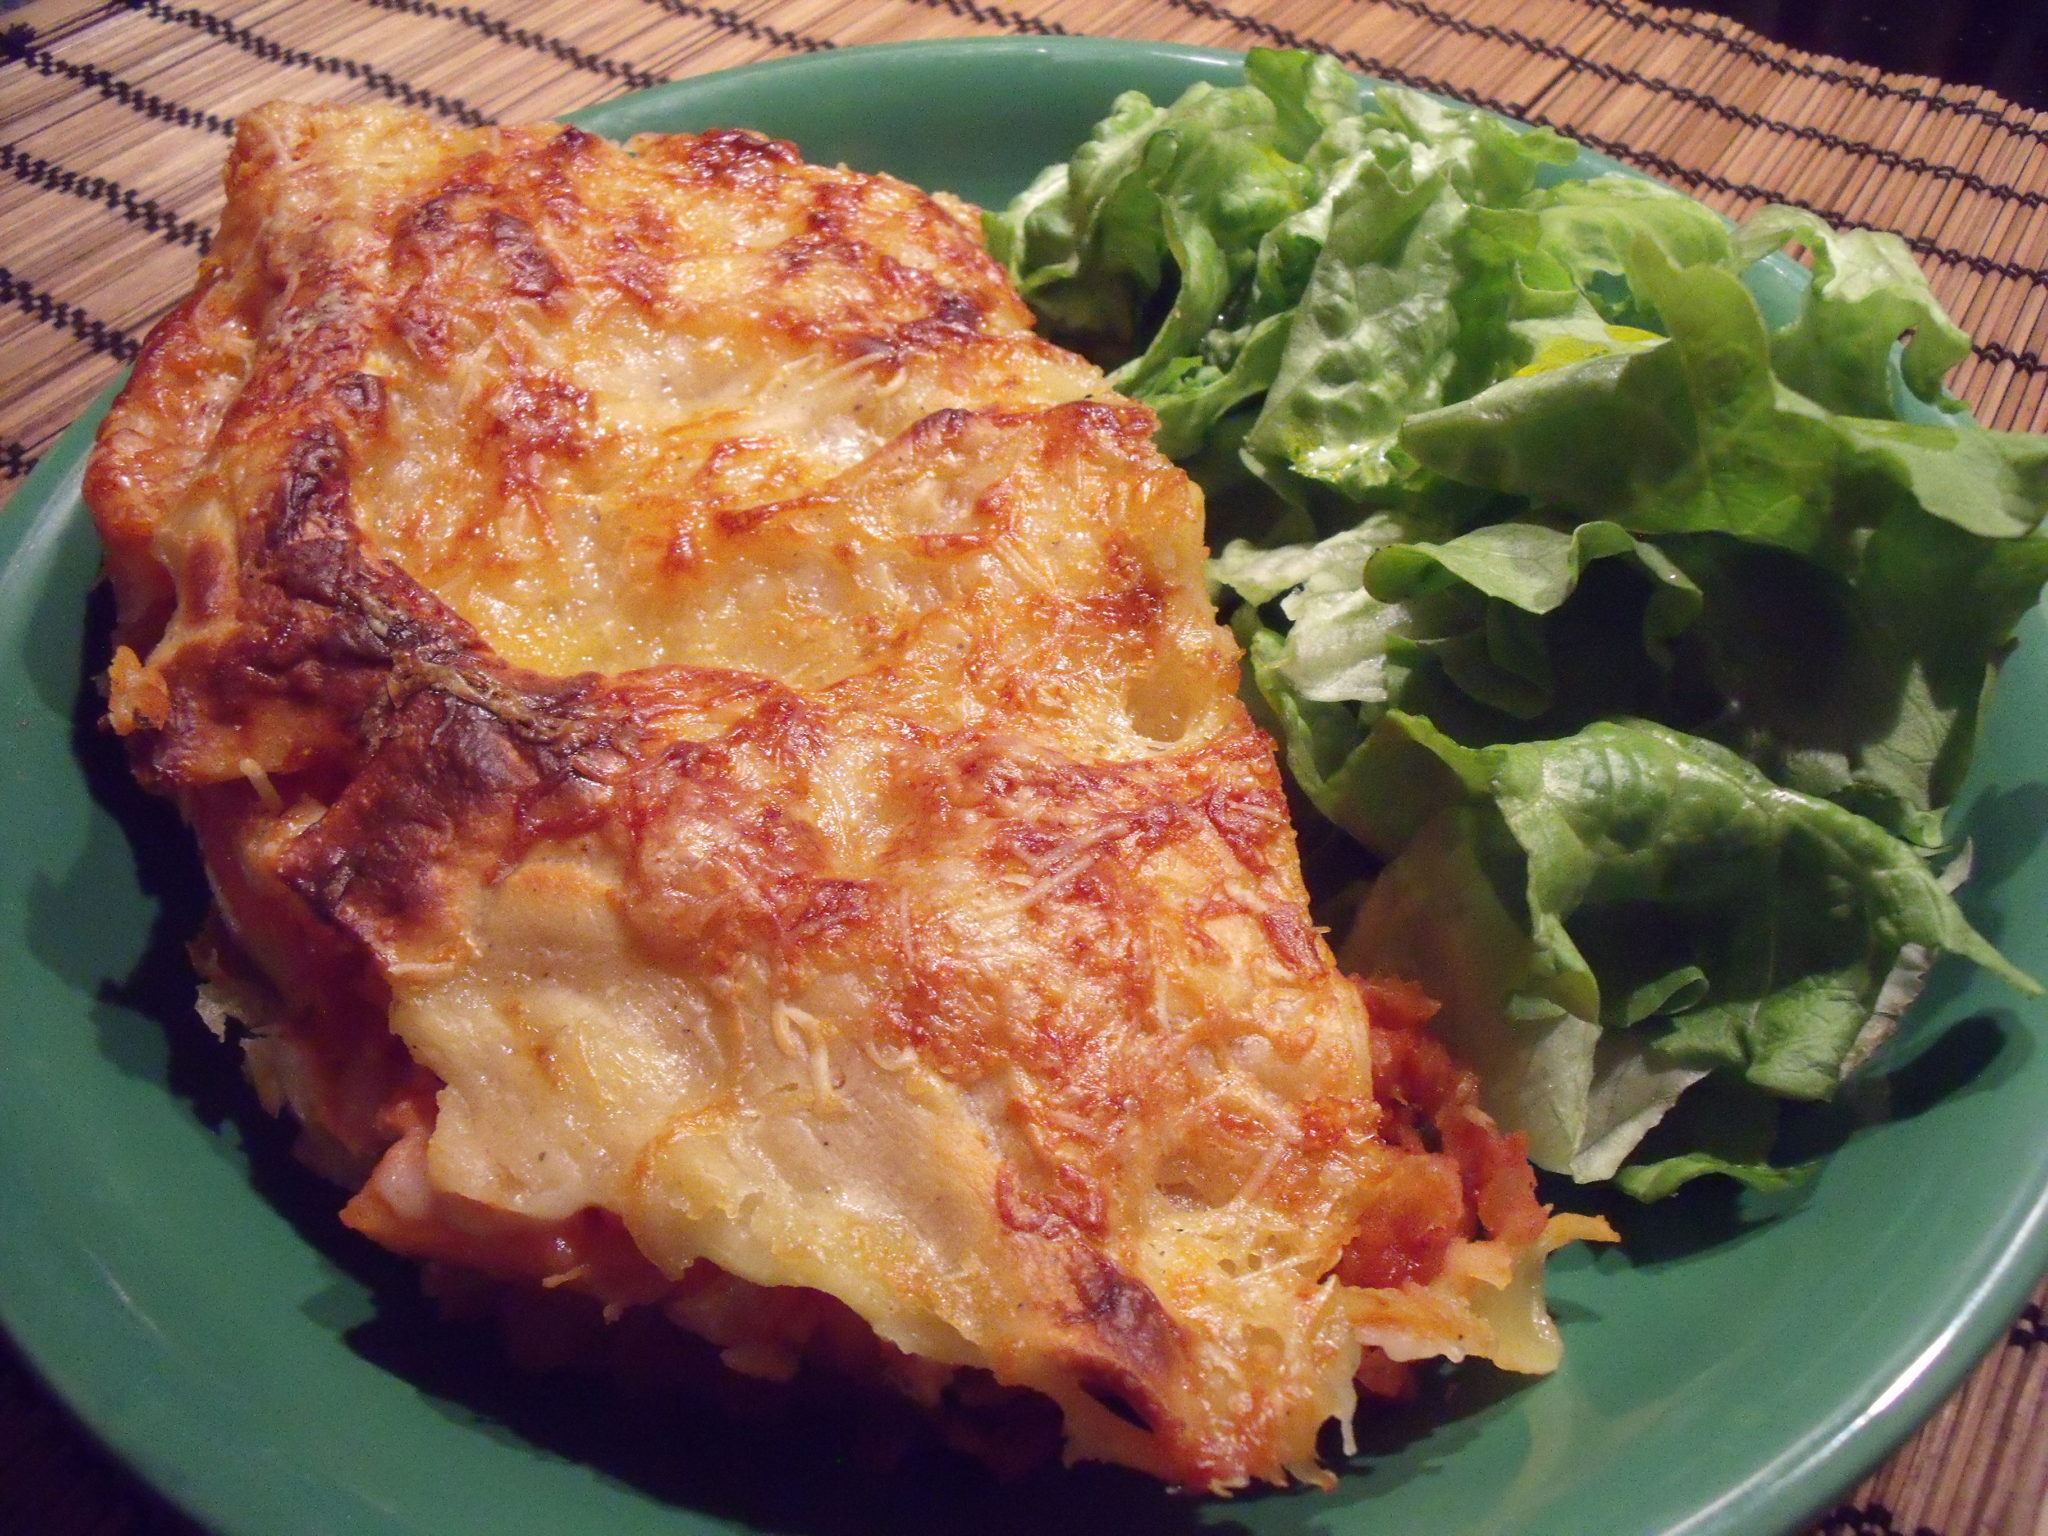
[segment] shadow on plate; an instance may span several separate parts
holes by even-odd
[[[1698,1179],[1664,1200],[1644,1205],[1610,1185],[1580,1186],[1563,1176],[1539,1174],[1539,1197],[1555,1208],[1605,1217],[1621,1237],[1617,1246],[1594,1250],[1594,1263],[1611,1262],[1606,1256],[1617,1251],[1630,1267],[1651,1268],[1742,1240],[1774,1224],[1783,1212],[1754,1210],[1741,1186],[1721,1177]],[[1569,1326],[1571,1318],[1560,1313],[1559,1320]]]
[[[1328,1510],[1314,1490],[1250,1489],[1228,1502],[1175,1495],[1133,1472],[1088,1464],[1065,1470],[1050,1462],[1020,1476],[1002,1478],[941,1442],[922,1415],[901,1400],[818,1384],[816,1392],[749,1381],[717,1368],[709,1348],[648,1313],[607,1326],[602,1348],[576,1351],[580,1365],[536,1372],[511,1366],[496,1322],[449,1321],[416,1291],[380,1298],[376,1317],[347,1333],[352,1349],[427,1393],[449,1418],[578,1463],[662,1501],[781,1536],[860,1536],[883,1531],[935,1536],[1055,1536],[1059,1533],[1238,1536],[1272,1528],[1273,1506],[1293,1503]],[[1344,1475],[1336,1497],[1366,1499],[1450,1465],[1490,1412],[1534,1382],[1477,1365],[1427,1375],[1414,1401],[1365,1407],[1355,1423],[1356,1455],[1346,1457],[1335,1429],[1326,1431],[1322,1461]],[[1401,1455],[1426,1439],[1428,1456]]]
[[[1047,1468],[1005,1481],[940,1443],[906,1402],[808,1381],[782,1386],[736,1377],[718,1368],[710,1348],[647,1312],[605,1326],[596,1350],[578,1350],[578,1364],[543,1368],[510,1363],[508,1349],[535,1349],[530,1325],[509,1344],[493,1321],[449,1320],[416,1289],[379,1297],[376,1317],[346,1334],[351,1349],[428,1394],[440,1412],[476,1431],[587,1467],[657,1500],[778,1536],[847,1536],[880,1531],[999,1536],[1086,1530],[1161,1536],[1198,1530],[1245,1535],[1226,1509],[1173,1496],[1137,1475],[1103,1467]]]
[[[1992,1009],[1972,1013],[1949,1023],[1926,1038],[1896,1043],[1874,1068],[1851,1080],[1837,1099],[1827,1104],[1797,1106],[1786,1115],[1780,1138],[1780,1157],[1791,1162],[1831,1155],[1854,1136],[1873,1126],[1912,1119],[1940,1106],[1995,1089],[2015,1075],[2033,1048],[2029,1035],[2010,1010]]]
[[[1487,1420],[1518,1397],[1540,1387],[1545,1378],[1515,1374],[1477,1360],[1424,1372],[1419,1393],[1411,1403],[1367,1405],[1354,1420],[1356,1454],[1347,1460],[1334,1445],[1326,1447],[1325,1465],[1343,1468],[1347,1478],[1357,1478],[1362,1497],[1368,1501],[1418,1477],[1436,1476],[1457,1469],[1459,1451],[1479,1437]],[[1554,1316],[1568,1327],[1574,1316],[1589,1317],[1587,1310],[1564,1302],[1553,1306]],[[1426,1455],[1405,1454],[1426,1444]]]
[[[34,890],[29,938],[41,958],[91,998],[99,1051],[120,1071],[167,1088],[213,1133],[221,1156],[243,1167],[261,1195],[289,1219],[299,1234],[342,1269],[369,1283],[410,1272],[407,1267],[337,1227],[335,1189],[292,1158],[293,1129],[264,1113],[240,1070],[238,1051],[207,1033],[194,1007],[196,982],[187,947],[199,931],[211,900],[193,841],[174,808],[136,785],[120,741],[103,725],[104,701],[99,683],[111,651],[112,603],[109,588],[99,584],[83,603],[85,636],[70,713],[71,754],[96,810],[87,850],[65,880],[43,882]],[[139,951],[110,944],[108,931],[121,921],[110,914],[110,870],[125,866],[149,920]],[[361,1273],[364,1252],[379,1260],[375,1274]]]
[[[119,1536],[207,1536],[203,1529],[171,1507],[92,1438],[87,1430],[43,1388],[13,1342],[0,1335],[0,1420],[8,1427],[8,1475],[0,1478],[0,1531],[66,1536],[119,1532]]]
[[[1772,1156],[1782,1166],[1826,1160],[1855,1137],[1884,1124],[1912,1119],[1938,1106],[1995,1089],[2019,1070],[2033,1046],[2011,1012],[1986,1009],[1953,1021],[1926,1036],[1898,1042],[1829,1103],[1782,1105]],[[1814,1179],[1775,1194],[1759,1195],[1722,1176],[1698,1179],[1662,1201],[1644,1205],[1607,1186],[1589,1188],[1543,1174],[1539,1194],[1557,1207],[1605,1216],[1621,1234],[1619,1250],[1631,1266],[1652,1267],[1753,1236],[1802,1209],[1811,1195]]]
[[[2029,782],[2007,787],[1989,789],[1975,797],[1952,831],[1955,838],[1973,849],[1973,868],[1958,898],[1967,907],[1982,904],[1978,899],[1997,891],[2011,875],[2024,865],[2048,836],[2048,783]],[[1972,919],[1980,923],[1990,920],[1990,914],[1973,912]]]

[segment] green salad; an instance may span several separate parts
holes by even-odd
[[[1116,364],[1112,383],[1159,414],[1159,443],[1207,492],[1215,590],[1247,653],[1247,690],[1312,812],[1303,839],[1347,838],[1371,882],[1335,895],[1348,967],[1411,974],[1443,1002],[1442,1033],[1482,1075],[1490,1108],[1547,1168],[1654,1199],[1705,1173],[1774,1188],[1799,1173],[1772,1160],[1780,1102],[1826,1100],[1882,1038],[1932,955],[1951,950],[2037,993],[1966,920],[1950,894],[1966,862],[1943,829],[1998,661],[2048,575],[2048,439],[1980,429],[1942,382],[1970,348],[1899,241],[1774,206],[1737,225],[1667,188],[1627,174],[1565,175],[1581,154],[1567,139],[1384,85],[1371,92],[1327,58],[1261,50],[1240,87],[1195,86],[1168,107],[1127,93],[1075,154],[986,221],[990,243],[1054,337]],[[1811,283],[1769,282],[1788,244],[1809,253]]]

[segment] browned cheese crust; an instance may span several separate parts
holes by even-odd
[[[104,430],[86,484],[121,605],[110,714],[142,774],[195,824],[222,913],[213,1009],[250,1024],[257,1084],[311,1127],[327,1164],[361,1185],[348,1219],[396,1248],[644,1301],[693,1270],[836,1297],[896,1351],[1048,1393],[1064,1413],[1068,1450],[1204,1489],[1315,1475],[1318,1426],[1348,1412],[1363,1346],[1403,1359],[1476,1351],[1543,1369],[1553,1348],[1524,1281],[1540,1245],[1460,1241],[1432,1280],[1362,1289],[1334,1276],[1344,1248],[1397,1162],[1371,1093],[1366,1010],[1310,923],[1271,748],[1234,697],[1236,654],[1204,598],[1199,494],[1149,443],[1153,420],[1083,361],[1037,338],[965,209],[887,178],[802,164],[790,146],[731,131],[612,144],[555,125],[451,134],[413,113],[271,105],[240,124],[223,227],[192,295],[158,328]],[[607,1257],[574,1237],[601,1228],[630,1238]]]

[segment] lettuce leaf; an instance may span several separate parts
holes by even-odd
[[[1158,411],[1161,442],[1209,491],[1215,590],[1246,652],[1246,693],[1310,806],[1380,865],[1345,950],[1347,964],[1412,973],[1443,1001],[1442,1028],[1540,1164],[1655,1199],[1706,1173],[1769,1189],[1796,1175],[1769,1162],[1776,1102],[1827,1097],[1897,1015],[1897,979],[1948,950],[2032,989],[1964,920],[1934,870],[1948,854],[1942,816],[1967,767],[1998,661],[2048,576],[2048,440],[1979,429],[1941,382],[1969,347],[1898,240],[1771,208],[1738,225],[1646,179],[1585,170],[1568,141],[1387,85],[1367,92],[1328,59],[1255,50],[1242,88],[1197,87],[1167,108],[1126,96],[1068,166],[1051,168],[989,226],[991,245],[1055,332],[1121,352],[1115,383]],[[1785,282],[1787,246],[1807,254],[1811,281]]]
[[[1939,842],[1937,810],[1953,795],[1967,761],[1992,664],[2048,575],[2048,542],[2036,534],[2048,497],[2048,440],[1983,430],[1965,420],[1923,424],[1839,415],[1787,386],[1775,372],[1780,344],[1744,285],[1723,268],[1677,268],[1657,246],[1641,243],[1628,260],[1633,288],[1655,306],[1669,340],[1516,379],[1406,423],[1401,441],[1421,464],[1450,479],[1510,494],[1538,508],[1605,519],[1653,540],[1704,594],[1697,663],[1720,719],[1706,729],[1802,790],[1853,804],[1924,845]],[[1899,321],[1920,315],[1918,304],[1901,302]],[[1929,605],[1937,590],[1969,599]],[[1819,300],[1786,332],[1807,325]]]
[[[1946,373],[1970,354],[1970,339],[1941,309],[1919,268],[1899,240],[1871,231],[1836,231],[1805,210],[1776,207],[1763,209],[1743,227],[1737,250],[1754,260],[1794,240],[1812,253],[1813,279],[1802,295],[1797,315],[1772,333],[1773,366],[1786,384],[1831,410],[1858,417],[1896,417],[1904,403],[1900,387],[1924,404],[1952,412],[1961,408],[1941,385]],[[1899,348],[1898,369],[1891,368],[1893,349]]]
[[[1452,742],[1423,720],[1389,711],[1335,776],[1348,797],[1328,807],[1365,841],[1399,849],[1374,885],[1341,954],[1347,965],[1416,976],[1443,1002],[1442,1033],[1479,1071],[1490,1111],[1530,1133],[1532,1157],[1581,1178],[1606,1178],[1680,1093],[1714,1071],[1784,1099],[1831,1097],[1853,1053],[1870,1048],[1865,1032],[1893,970],[1916,949],[1965,955],[2029,994],[2040,991],[1971,927],[1933,870],[1909,848],[1855,812],[1777,786],[1748,763],[1714,744],[1647,722],[1602,721],[1568,738],[1471,749]],[[1418,772],[1418,753],[1441,766]]]

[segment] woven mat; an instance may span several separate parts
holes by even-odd
[[[0,491],[19,477],[136,352],[150,325],[187,286],[221,204],[217,173],[234,114],[271,97],[405,102],[460,121],[545,117],[662,81],[791,53],[928,36],[1081,31],[1240,48],[1261,44],[1325,48],[1365,73],[1418,85],[1562,130],[1734,214],[1768,200],[1808,206],[1840,224],[1891,229],[1904,236],[1977,346],[1951,383],[1990,426],[2048,429],[2048,115],[2020,110],[1990,94],[1791,52],[1719,19],[1616,0],[1238,0],[1028,0],[1014,7],[963,0],[738,0],[726,7],[667,0],[395,0],[86,4],[41,0],[0,19],[0,259]],[[2048,1536],[2048,1349],[2041,1294],[2004,1343],[1910,1444],[1815,1530],[1825,1536]],[[115,1469],[0,1348],[0,1528],[105,1535],[186,1528]]]

